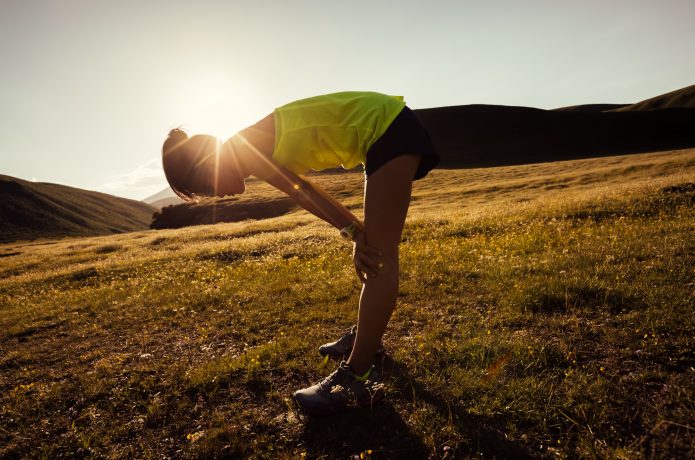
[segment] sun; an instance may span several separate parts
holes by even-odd
[[[224,72],[207,70],[189,74],[179,80],[175,93],[176,97],[174,114],[181,124],[183,129],[192,134],[203,133],[213,135],[223,140],[228,138],[241,129],[255,122],[262,112],[258,101],[256,88],[238,77]]]

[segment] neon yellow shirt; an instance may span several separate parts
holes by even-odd
[[[405,105],[403,96],[393,96],[372,92],[338,92],[295,101],[274,110],[275,128],[275,144],[272,158],[283,166],[298,174],[341,166],[346,169],[350,169],[366,161],[366,153],[373,143],[383,134]]]

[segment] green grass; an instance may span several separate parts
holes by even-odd
[[[471,457],[522,458],[683,458],[694,455],[695,375],[693,298],[695,291],[695,190],[695,150],[484,170],[438,171],[417,185],[402,245],[402,279],[398,306],[385,338],[389,355],[377,364],[385,373],[388,399],[371,411],[356,409],[335,418],[308,418],[296,413],[287,400],[292,392],[332,372],[334,363],[324,364],[315,350],[355,322],[359,287],[350,263],[350,249],[328,226],[301,212],[269,220],[34,243],[17,243],[0,248],[0,312],[0,457],[219,458],[344,458],[355,455],[374,458]],[[359,174],[316,178],[344,192],[344,200],[355,203],[361,191],[348,195],[346,184],[359,186]]]

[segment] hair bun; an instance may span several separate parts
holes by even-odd
[[[178,128],[174,128],[169,132],[168,137],[171,141],[176,142],[176,143],[184,141],[188,139],[188,135],[182,130]]]

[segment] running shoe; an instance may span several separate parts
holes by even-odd
[[[364,377],[360,377],[354,374],[346,362],[342,361],[334,372],[315,385],[296,391],[293,396],[294,401],[303,412],[313,415],[330,415],[344,410],[350,407],[356,407],[371,408],[384,397],[384,386],[379,380],[379,375],[373,366]]]
[[[327,356],[333,359],[338,360],[346,359],[350,354],[354,345],[356,335],[357,327],[355,324],[353,327],[337,340],[333,342],[324,344],[319,347],[319,353],[323,356]],[[376,354],[382,354],[386,351],[381,341],[378,349],[377,349]]]

